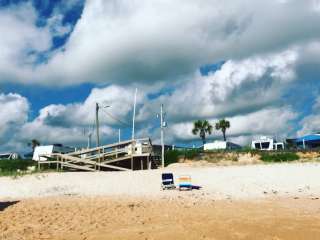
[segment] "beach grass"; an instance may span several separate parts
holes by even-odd
[[[261,152],[260,155],[261,160],[265,162],[287,162],[299,160],[299,156],[294,152]]]

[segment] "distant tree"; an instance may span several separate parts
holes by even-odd
[[[198,120],[194,122],[194,126],[192,130],[192,133],[195,135],[199,134],[199,135],[202,140],[203,144],[207,143],[206,142],[206,134],[211,134],[212,132],[212,128],[213,128],[211,124],[206,120]]]
[[[28,144],[29,147],[30,145],[34,153],[35,148],[40,145],[40,142],[36,139],[32,139]]]
[[[228,120],[223,119],[219,120],[218,124],[217,122],[215,126],[216,130],[221,130],[223,134],[223,138],[225,142],[226,140],[226,131],[229,127],[230,129],[230,122]]]

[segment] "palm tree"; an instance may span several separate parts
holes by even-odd
[[[229,127],[230,129],[230,122],[228,120],[222,119],[220,120],[219,120],[218,124],[217,122],[215,126],[216,130],[221,130],[223,134],[224,141],[226,141],[226,131]]]
[[[207,143],[206,142],[206,134],[211,134],[212,132],[212,128],[213,128],[211,124],[206,120],[198,120],[194,122],[194,126],[192,130],[192,132],[195,136],[196,135],[199,133],[199,135],[202,140],[203,144]]]
[[[32,139],[28,144],[28,146],[31,146],[34,153],[35,148],[40,145],[40,142],[36,139]]]

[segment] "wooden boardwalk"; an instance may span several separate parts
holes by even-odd
[[[157,164],[158,157],[154,155],[152,145],[150,139],[136,139],[102,146],[88,149],[84,149],[66,154],[59,153],[55,153],[48,155],[41,155],[42,158],[46,158],[46,160],[38,160],[38,168],[41,169],[41,165],[50,164],[56,164],[57,171],[58,169],[65,170],[100,171],[107,171],[114,170],[118,171],[139,170],[157,168],[158,162]]]

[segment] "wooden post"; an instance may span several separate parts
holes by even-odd
[[[99,154],[98,161],[99,165],[98,166],[98,171],[100,171],[101,155],[101,149],[99,149]]]
[[[132,141],[131,146],[131,169],[133,172],[134,166],[133,165],[134,161],[133,156],[135,152],[135,141]]]
[[[131,156],[131,169],[133,172],[133,156]]]
[[[64,161],[63,157],[61,157],[59,158],[61,169],[63,172],[63,167]]]

